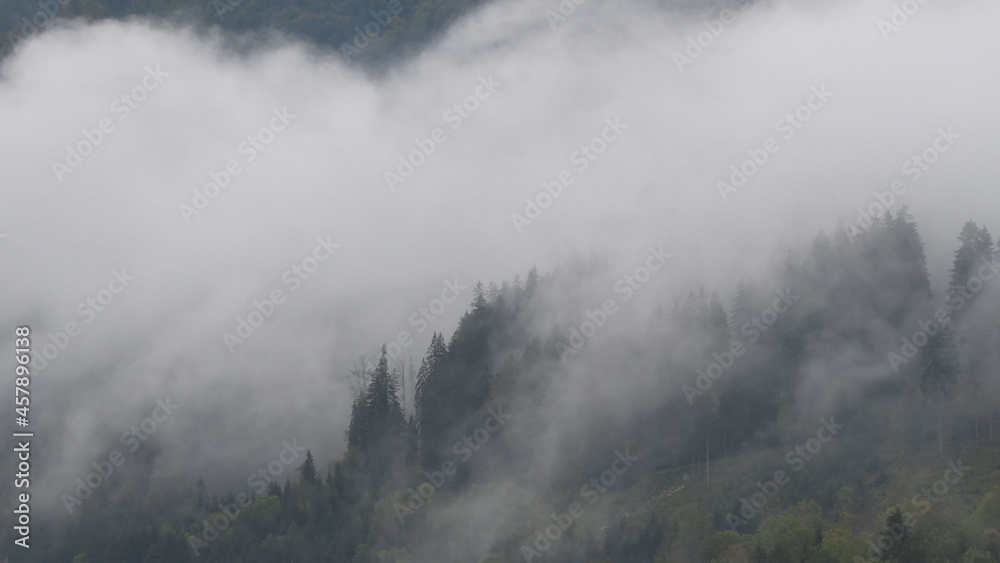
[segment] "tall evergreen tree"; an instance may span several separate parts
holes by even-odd
[[[987,235],[988,242],[984,245],[980,230],[976,224],[970,220],[963,227],[958,238],[961,244],[955,255],[951,275],[949,290],[951,294],[961,294],[962,290],[966,288],[969,281],[973,274],[973,270],[978,263],[980,258],[984,257],[987,253],[992,254],[992,242]]]
[[[387,347],[383,345],[379,362],[372,375],[365,401],[365,426],[368,455],[367,460],[376,484],[381,481],[401,458],[401,454],[403,450],[404,418],[399,397],[398,375],[390,371],[388,366]]]
[[[314,459],[311,453],[311,450],[307,449],[306,457],[305,460],[298,470],[301,475],[302,481],[313,485],[317,484],[317,479]]]
[[[477,282],[473,289],[473,303],[472,301],[473,312],[475,313],[487,310],[489,305],[486,295],[486,290],[481,282]]]
[[[536,292],[540,282],[540,277],[536,267],[532,266],[527,276],[525,287],[525,295],[528,299]]]
[[[920,351],[920,365],[921,375],[920,388],[926,400],[936,404],[938,411],[937,429],[939,450],[939,454],[943,459],[944,453],[943,435],[944,415],[944,404],[957,380],[958,364],[954,337],[949,325],[946,325],[933,335],[929,337],[928,341]]]
[[[444,399],[448,391],[448,350],[442,334],[434,333],[426,355],[418,371],[415,402],[415,423],[418,436],[419,460],[426,468],[437,465],[436,445],[446,429],[447,422]]]
[[[747,285],[743,278],[741,278],[736,288],[736,292],[728,316],[728,322],[730,331],[738,337],[740,328],[750,314],[749,310],[750,306],[748,302]]]
[[[717,292],[713,292],[709,301],[707,308],[707,324],[713,348],[723,349],[728,347],[732,337],[728,323],[728,317]]]
[[[365,394],[356,395],[352,403],[352,407],[351,418],[347,432],[348,442],[348,446],[356,446],[362,449],[367,449],[367,435],[366,424],[367,420]]]

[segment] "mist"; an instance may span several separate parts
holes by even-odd
[[[760,2],[747,5],[664,6],[645,2],[585,2],[558,22],[556,2],[496,1],[458,20],[423,51],[376,70],[351,63],[338,53],[277,35],[245,45],[221,33],[138,19],[121,22],[64,21],[25,43],[0,65],[0,110],[7,133],[0,142],[7,180],[0,189],[1,345],[13,349],[13,326],[30,325],[36,352],[51,342],[54,357],[34,362],[32,406],[41,454],[36,465],[40,507],[62,511],[60,495],[119,443],[117,438],[168,397],[179,407],[153,434],[167,475],[205,476],[210,489],[245,490],[247,475],[277,456],[287,439],[309,447],[322,467],[344,452],[352,398],[348,372],[362,355],[372,359],[383,342],[398,344],[396,358],[420,364],[433,332],[451,333],[472,300],[474,285],[558,269],[577,284],[536,299],[533,324],[539,334],[574,321],[616,295],[615,282],[644,264],[653,247],[671,256],[578,356],[565,363],[543,437],[517,434],[538,421],[510,423],[507,440],[521,439],[532,486],[514,480],[450,515],[485,529],[469,549],[483,553],[502,535],[487,522],[513,491],[529,497],[553,479],[595,402],[612,418],[653,404],[649,374],[608,380],[616,365],[655,366],[654,353],[629,354],[657,305],[668,307],[702,285],[729,300],[742,276],[766,281],[787,250],[805,254],[819,231],[842,232],[898,180],[906,186],[889,207],[907,206],[924,236],[935,294],[946,282],[955,237],[966,220],[999,225],[997,199],[1000,66],[1000,6],[988,1],[927,2],[892,31],[893,2]],[[249,337],[232,338],[254,310],[267,315]],[[573,279],[565,264],[580,255],[594,270]],[[755,155],[760,159],[737,189],[733,171]],[[931,146],[940,154],[924,169],[911,163]],[[654,396],[684,400],[678,384]]]

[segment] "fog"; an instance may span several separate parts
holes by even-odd
[[[624,313],[639,320],[702,285],[729,300],[740,276],[763,277],[788,248],[805,253],[819,229],[840,230],[899,178],[908,188],[891,206],[907,205],[922,230],[935,287],[944,284],[957,233],[966,219],[997,226],[1000,117],[995,98],[1000,84],[1000,6],[984,0],[927,2],[896,31],[884,32],[894,7],[887,1],[762,2],[733,9],[730,23],[703,23],[720,17],[720,6],[672,8],[639,2],[587,2],[555,26],[546,15],[557,3],[499,1],[466,16],[420,53],[376,71],[345,62],[340,55],[278,36],[239,51],[222,35],[142,21],[87,24],[70,20],[27,42],[0,66],[0,109],[6,133],[0,141],[5,181],[0,189],[2,349],[13,349],[13,326],[31,325],[34,348],[65,343],[32,381],[40,503],[54,507],[91,462],[119,446],[117,437],[151,413],[162,397],[181,405],[154,433],[171,470],[208,479],[210,487],[235,489],[293,439],[311,448],[322,466],[343,452],[352,396],[345,376],[355,361],[405,332],[414,340],[398,354],[419,364],[434,330],[450,334],[471,300],[474,283],[501,282],[536,266],[543,275],[579,254],[602,266],[572,298],[546,300],[539,327],[615,296],[613,282],[643,264],[652,246],[673,255]],[[570,413],[596,396],[624,405],[642,397],[643,383],[621,388],[596,376],[561,397],[550,435],[538,438],[542,468],[573,433]],[[277,289],[283,300],[243,344],[227,346],[224,336]],[[946,151],[913,182],[902,166],[949,130]],[[736,193],[722,196],[717,186],[754,153],[768,158]],[[526,206],[565,170],[571,180],[535,219]],[[451,284],[465,288],[427,324],[410,322]],[[116,279],[115,272],[135,277],[101,309],[83,305]],[[434,146],[406,178],[399,161],[421,147]],[[579,149],[603,135],[603,153],[581,165]],[[198,199],[213,175],[230,178],[216,197]],[[791,129],[785,115],[811,103],[810,117]],[[77,161],[66,152],[87,142],[98,145]],[[609,330],[601,350],[630,339]],[[686,49],[718,30],[695,57]],[[616,363],[610,352],[587,374]],[[270,127],[252,151],[246,138]],[[79,327],[78,336],[61,336],[70,321]]]

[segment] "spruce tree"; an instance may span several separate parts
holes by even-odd
[[[387,347],[383,345],[379,362],[375,369],[365,398],[364,427],[366,435],[368,464],[373,473],[373,478],[377,486],[388,474],[398,460],[400,460],[403,447],[403,431],[404,419],[399,397],[398,378],[395,373],[390,373],[388,366]]]
[[[717,292],[713,292],[709,301],[707,308],[707,321],[709,333],[712,340],[712,347],[718,349],[725,349],[729,346],[732,336],[729,329],[728,322],[728,317]]]
[[[303,464],[298,469],[301,475],[302,481],[313,485],[317,484],[317,479],[314,461],[311,451],[307,449],[306,458]]]
[[[926,401],[931,401],[937,405],[938,411],[937,431],[938,437],[939,454],[943,459],[943,432],[944,404],[957,380],[958,362],[954,338],[950,326],[946,325],[937,332],[929,337],[927,342],[920,351],[919,362],[921,374],[920,388]]]
[[[418,372],[416,387],[415,408],[416,415],[415,421],[418,438],[419,460],[426,468],[437,464],[436,446],[446,429],[445,397],[449,390],[448,373],[448,350],[441,334],[434,333],[426,355]]]
[[[949,290],[950,294],[961,294],[962,290],[967,287],[968,282],[972,275],[973,269],[978,262],[979,255],[984,250],[980,248],[981,242],[979,237],[980,232],[978,227],[971,219],[963,227],[958,238],[961,244],[955,255],[952,269]]]

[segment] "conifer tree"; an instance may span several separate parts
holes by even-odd
[[[385,477],[402,453],[404,419],[399,397],[398,378],[395,373],[390,373],[388,366],[387,347],[383,345],[379,362],[374,371],[365,399],[365,427],[369,468],[373,471],[373,478],[377,484]]]
[[[717,292],[713,292],[709,301],[707,313],[708,317],[707,322],[713,348],[721,349],[728,347],[731,339],[731,335],[728,324],[728,318]]]
[[[937,431],[938,435],[939,454],[943,459],[943,445],[944,404],[957,380],[958,363],[954,339],[950,326],[946,325],[936,333],[929,337],[927,344],[920,351],[920,363],[921,375],[920,388],[926,401],[937,403],[938,411]]]
[[[306,458],[305,460],[298,470],[299,470],[303,482],[311,484],[317,484],[317,479],[314,461],[311,451],[307,449]]]
[[[951,294],[961,294],[962,290],[966,287],[979,258],[991,250],[992,240],[984,249],[978,226],[970,219],[963,227],[958,238],[961,244],[955,255],[951,275],[949,290]]]
[[[447,365],[448,353],[442,334],[434,333],[426,355],[418,372],[416,387],[415,408],[415,421],[418,437],[419,459],[426,468],[434,465],[436,457],[433,453],[438,439],[442,437],[445,427],[444,399],[448,389]]]

